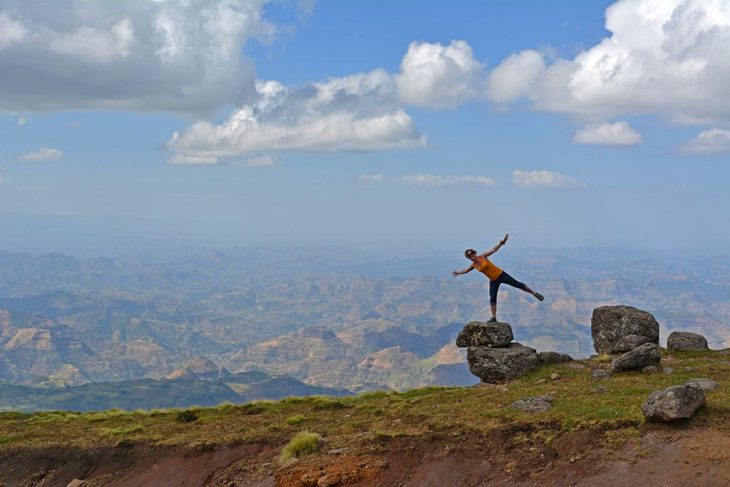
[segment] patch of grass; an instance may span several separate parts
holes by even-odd
[[[321,440],[321,436],[319,434],[308,432],[300,432],[292,438],[282,451],[281,456],[282,460],[286,461],[294,457],[300,457],[309,454],[314,453],[317,449]]]
[[[14,439],[12,436],[6,435],[2,435],[4,436],[0,436],[0,445],[11,443]]]
[[[612,362],[613,358],[610,354],[608,354],[604,353],[599,355],[593,359],[595,362],[602,363],[607,363]]]
[[[136,433],[144,432],[144,428],[141,424],[137,424],[126,428],[121,427],[119,428],[105,428],[104,431],[106,434],[118,436],[121,435],[130,435]]]
[[[291,416],[286,419],[286,423],[291,426],[296,426],[301,424],[306,419],[305,416],[301,415],[293,415],[295,416]]]

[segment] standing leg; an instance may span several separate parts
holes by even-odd
[[[498,278],[497,280],[491,280],[489,289],[490,295],[490,304],[491,312],[492,316],[490,321],[496,321],[497,302],[497,298],[498,290],[501,282]]]

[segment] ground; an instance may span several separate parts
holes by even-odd
[[[684,485],[726,486],[730,484],[730,351],[663,354],[664,372],[656,374],[626,373],[597,381],[591,380],[591,369],[608,367],[604,358],[543,367],[518,380],[504,385],[457,388],[425,388],[401,393],[375,392],[352,398],[293,398],[277,401],[194,409],[194,415],[179,415],[180,411],[110,411],[91,413],[52,412],[32,414],[0,413],[0,486],[64,486],[74,478],[83,479],[86,486],[115,485],[312,486],[316,485],[405,486],[480,485],[557,486]],[[718,391],[707,394],[707,404],[693,419],[669,426],[646,423],[639,408],[650,392],[697,377],[709,377],[721,384]],[[315,432],[322,436],[316,452],[284,463],[279,457],[284,446],[299,431]],[[545,393],[556,397],[552,410],[542,413],[525,413],[508,407],[516,399]]]

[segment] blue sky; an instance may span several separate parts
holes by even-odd
[[[490,244],[509,231],[517,246],[631,245],[649,249],[693,248],[696,253],[720,251],[730,243],[728,182],[730,169],[730,66],[725,47],[730,30],[730,0],[510,1],[360,1],[276,2],[235,0],[80,2],[3,0],[0,4],[0,147],[0,250],[95,250],[95,254],[141,241],[154,245],[308,244],[403,245],[440,250]]]

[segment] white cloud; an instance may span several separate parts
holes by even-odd
[[[487,96],[493,101],[500,103],[509,102],[521,97],[527,96],[532,85],[545,67],[543,56],[538,51],[526,50],[510,56],[490,73],[487,82]]]
[[[400,99],[407,104],[435,108],[446,108],[455,106],[469,99],[479,95],[483,65],[474,59],[471,47],[464,41],[452,41],[450,45],[444,46],[438,43],[416,42],[411,43],[401,63],[401,70],[396,79]]]
[[[562,189],[576,189],[585,187],[585,184],[575,178],[547,170],[529,171],[515,170],[513,173],[513,182],[515,186],[523,188],[539,188]]]
[[[385,177],[384,175],[380,174],[373,174],[369,175],[362,175],[358,177],[358,182],[362,184],[366,184],[384,181]]]
[[[701,132],[695,138],[683,145],[680,149],[681,153],[689,154],[714,155],[724,153],[730,153],[730,130],[716,128],[712,128]]]
[[[592,47],[582,52],[572,59],[558,59],[537,74],[531,69],[525,78],[534,80],[516,91],[531,100],[535,109],[566,113],[595,120],[601,120],[634,114],[659,114],[679,123],[726,123],[730,118],[730,57],[726,52],[730,41],[730,2],[726,0],[620,0],[606,9],[606,28],[611,34]],[[513,75],[517,71],[509,68],[514,58],[507,58],[492,74],[499,74],[501,70]],[[502,93],[501,101],[515,98],[515,93]]]
[[[304,151],[363,151],[424,146],[427,140],[417,132],[411,117],[398,105],[393,78],[382,69],[341,78],[335,78],[295,88],[288,88],[277,82],[257,82],[257,100],[234,111],[226,121],[218,125],[203,121],[195,123],[181,132],[175,132],[167,144],[174,153],[171,163],[211,163],[226,159],[263,151],[299,150]]]
[[[34,162],[39,161],[44,161],[61,160],[63,157],[63,153],[61,150],[53,148],[42,148],[37,151],[27,153],[21,156],[18,160],[25,161],[30,161]]]
[[[68,0],[60,4],[55,0],[4,0],[0,6],[0,98],[0,111],[45,111],[103,109],[149,112],[164,111],[207,116],[222,107],[248,102],[255,93],[253,65],[242,53],[246,42],[254,38],[267,43],[276,33],[275,27],[264,18],[264,7],[270,0],[122,0],[106,1]]]
[[[10,17],[9,15],[3,12],[0,12],[0,51],[5,49],[24,40],[28,33],[27,28],[19,21]]]
[[[576,132],[573,137],[573,142],[579,144],[621,145],[635,145],[642,142],[642,138],[641,134],[633,129],[627,122],[620,121],[613,123],[590,124]]]
[[[472,185],[491,186],[495,186],[495,181],[491,178],[483,176],[441,176],[430,174],[417,174],[415,175],[406,175],[399,178],[399,181],[413,185],[428,187],[463,186]]]

